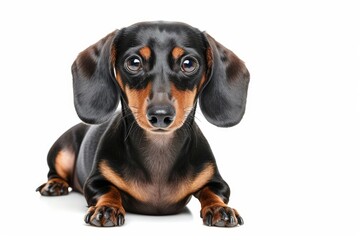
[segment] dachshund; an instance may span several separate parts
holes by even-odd
[[[84,195],[89,207],[84,219],[87,224],[101,227],[120,226],[124,224],[126,211],[140,214],[159,215],[175,214],[182,211],[193,195],[200,201],[201,207],[200,216],[204,224],[209,226],[232,227],[243,224],[243,219],[235,209],[228,206],[230,188],[220,175],[214,156],[206,139],[194,120],[197,101],[205,118],[212,124],[219,127],[230,127],[239,123],[244,115],[250,75],[244,63],[231,51],[219,43],[207,33],[184,23],[158,21],[160,22],[141,22],[122,29],[114,31],[80,53],[72,65],[74,104],[77,113],[82,122],[65,132],[53,145],[49,151],[47,161],[49,167],[48,181],[37,188],[42,196],[58,196],[68,194],[70,188]]]

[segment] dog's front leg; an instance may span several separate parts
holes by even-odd
[[[85,187],[85,196],[89,205],[88,212],[85,217],[85,222],[92,225],[100,227],[104,227],[119,226],[123,225],[125,221],[125,211],[122,204],[122,200],[120,192],[117,188],[110,183],[106,181],[88,181]]]
[[[228,196],[224,198],[223,194],[220,194],[220,191],[214,186],[207,185],[203,188],[195,195],[199,200],[201,204],[201,210],[200,215],[203,220],[203,223],[208,226],[229,227],[237,226],[238,224],[241,225],[244,223],[242,218],[236,210],[227,206],[226,202],[227,204],[228,200]],[[216,194],[217,191],[219,194]]]

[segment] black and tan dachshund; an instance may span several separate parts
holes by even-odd
[[[79,54],[72,66],[74,101],[77,113],[83,122],[73,127],[62,135],[54,144],[49,152],[47,161],[49,166],[48,181],[37,189],[43,196],[56,196],[68,194],[69,188],[84,194],[89,207],[85,219],[86,223],[97,226],[112,226],[123,225],[126,211],[144,214],[159,215],[180,213],[193,195],[201,202],[201,216],[205,225],[230,227],[244,224],[242,218],[235,209],[228,207],[230,189],[219,173],[213,154],[207,141],[194,120],[197,100],[206,119],[211,123],[220,127],[230,127],[238,124],[244,115],[249,79],[249,73],[243,62],[234,53],[223,46],[206,33],[183,23],[167,22],[142,22],[111,33]],[[122,110],[116,111],[120,100]]]

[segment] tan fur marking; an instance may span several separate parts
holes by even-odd
[[[64,193],[66,188],[66,191],[69,187],[69,185],[64,179],[60,178],[53,178],[51,179],[50,179],[44,184],[39,187],[36,191],[40,191],[41,194],[44,195],[48,196],[49,194],[49,187],[54,185],[58,185],[57,186],[54,190],[56,191],[50,194],[51,195],[63,195],[68,193]],[[60,192],[63,190],[64,192]]]
[[[117,187],[111,186],[108,192],[102,195],[97,198],[97,202],[95,206],[90,206],[88,209],[88,214],[91,214],[90,222],[95,221],[96,221],[100,222],[101,226],[106,226],[105,224],[110,220],[114,225],[118,225],[118,215],[120,214],[124,216],[125,216],[125,210],[122,204],[122,201],[121,196],[119,190],[115,188]],[[104,209],[105,208],[112,208],[112,212],[104,212],[100,213],[99,211],[103,211]],[[98,219],[99,213],[102,214],[108,214],[108,216],[107,217]]]
[[[115,45],[112,45],[111,50],[110,58],[111,64],[113,67],[115,65],[116,57],[116,50],[114,46]]]
[[[73,152],[69,150],[63,150],[59,151],[55,159],[55,169],[58,175],[65,180],[69,181],[70,180],[73,173],[74,166],[75,160],[75,156]]]
[[[209,165],[205,167],[203,171],[194,178],[188,178],[184,181],[177,184],[170,184],[162,183],[164,184],[162,188],[161,199],[157,199],[154,194],[153,190],[159,188],[150,184],[152,183],[146,184],[137,182],[134,180],[127,181],[120,176],[109,167],[105,161],[102,161],[99,166],[100,171],[104,177],[118,188],[126,192],[136,199],[143,202],[151,202],[156,204],[157,201],[165,202],[170,204],[174,204],[183,199],[187,196],[197,191],[206,184],[210,180],[214,173],[214,169],[213,165]]]
[[[149,60],[149,59],[151,56],[151,49],[147,46],[144,47],[139,50],[140,55],[141,55],[144,59]]]
[[[209,48],[207,48],[206,52],[207,66],[209,69],[212,68],[213,62],[213,55],[212,50],[209,46]]]
[[[145,197],[146,193],[142,192],[143,188],[137,187],[136,181],[131,183],[126,181],[109,167],[106,162],[102,161],[99,166],[100,170],[104,177],[118,188],[126,192],[138,200],[143,201],[145,200]]]
[[[201,204],[201,216],[205,216],[207,209],[214,206],[220,207],[219,206],[227,207],[227,206],[221,198],[211,191],[209,187],[205,187],[205,188],[201,190],[199,196],[199,200]]]
[[[146,116],[147,98],[149,97],[151,89],[151,83],[150,83],[143,89],[131,89],[127,86],[125,86],[125,93],[127,96],[128,100],[128,104],[136,119],[138,123],[142,128],[147,129],[151,129],[152,127],[147,120]]]
[[[205,188],[201,190],[199,197],[199,199],[201,203],[202,208],[205,206],[209,206],[215,204],[220,204],[226,206],[226,205],[220,197],[211,191],[209,187],[205,187]]]
[[[175,129],[176,129],[182,126],[186,119],[186,118],[191,111],[194,105],[195,96],[196,96],[197,89],[195,87],[192,91],[188,90],[182,91],[177,89],[174,85],[175,84],[171,84],[171,94],[175,100],[175,104],[176,114],[175,120],[171,127]]]
[[[69,187],[69,185],[64,179],[58,178],[52,178],[48,180],[47,183],[48,184],[52,184],[56,183],[63,184],[67,187]]]
[[[109,192],[106,193],[100,196],[97,201],[96,206],[96,207],[101,206],[107,206],[112,207],[123,208],[122,203],[122,201],[120,193],[115,187],[111,186]]]
[[[203,73],[202,77],[200,81],[198,89],[201,89],[203,86],[206,80],[206,77],[204,73]]]
[[[185,52],[184,49],[183,49],[179,47],[175,47],[172,51],[172,55],[175,60],[182,56],[184,53]]]
[[[124,91],[124,85],[121,78],[119,73],[115,66],[116,58],[116,50],[114,46],[112,46],[111,51],[111,63],[113,67],[114,72],[116,81],[117,81],[121,89]]]
[[[170,195],[168,199],[167,200],[172,203],[175,203],[180,200],[184,198],[188,195],[198,190],[206,184],[207,184],[212,177],[214,173],[214,169],[213,165],[210,164],[204,168],[201,173],[200,173],[193,179],[189,179],[184,183],[180,185],[177,191]]]
[[[123,92],[124,91],[125,91],[124,85],[120,75],[116,69],[114,70],[116,75],[115,74],[116,81],[117,81],[119,85]]]

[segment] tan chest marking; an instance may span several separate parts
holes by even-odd
[[[126,192],[136,199],[143,202],[154,202],[158,201],[165,202],[171,204],[175,203],[181,200],[187,196],[197,191],[207,184],[212,177],[214,173],[214,166],[210,164],[204,167],[204,168],[197,176],[193,177],[186,177],[183,181],[176,183],[167,183],[163,182],[153,183],[145,183],[139,182],[135,180],[126,180],[109,167],[106,161],[102,161],[99,166],[101,172],[105,178],[121,190]]]

